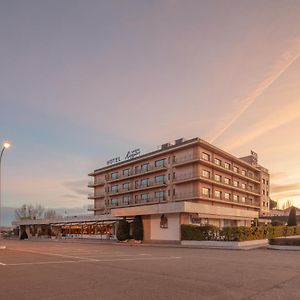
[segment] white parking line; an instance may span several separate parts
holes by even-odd
[[[66,255],[54,253],[45,252],[41,252],[29,250],[25,250],[13,248],[11,248],[11,250],[23,252],[25,252],[37,254],[50,256],[54,256],[70,258],[84,260],[91,261],[95,261],[95,259],[91,258],[87,258],[79,256]]]
[[[9,264],[0,263],[0,265],[5,266],[9,266],[38,265],[57,264],[76,263],[96,262],[106,262],[125,261],[136,261],[155,260],[166,260],[179,259],[182,257],[177,257],[173,256],[175,257],[153,257],[133,258],[125,258],[109,259],[105,259],[85,260],[80,260],[74,261],[70,260],[60,261],[53,261],[37,262],[33,262],[13,263],[7,263]]]

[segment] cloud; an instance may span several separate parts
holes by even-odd
[[[70,194],[65,194],[63,195],[60,196],[64,198],[77,199],[78,197],[78,196]]]
[[[239,134],[238,138],[234,136],[224,144],[224,148],[225,148],[229,151],[234,149],[247,143],[268,132],[272,130],[280,127],[291,122],[300,118],[300,101],[298,100],[291,103],[292,104],[287,104],[283,107],[278,108],[276,111],[272,110],[272,113],[268,116],[264,116],[264,119],[250,127],[248,131],[242,133],[244,134]]]
[[[276,173],[271,173],[271,178],[272,180],[276,180],[286,178],[288,177],[288,173],[286,172],[274,172]]]
[[[282,185],[272,184],[271,187],[271,193],[274,194],[285,193],[285,197],[289,192],[297,193],[297,195],[300,195],[300,183],[292,183],[288,184],[280,184]]]
[[[282,75],[300,56],[300,40],[296,40],[295,45],[283,53],[279,59],[275,64],[263,81],[259,83],[252,93],[243,99],[238,99],[234,102],[236,102],[237,110],[233,116],[230,114],[229,121],[224,124],[224,119],[221,125],[221,127],[209,142],[213,143],[217,139],[234,124],[261,95]]]
[[[88,194],[89,190],[87,186],[87,181],[85,180],[75,180],[71,181],[67,181],[63,182],[63,185],[69,189],[69,190],[78,195],[82,195],[86,196]]]

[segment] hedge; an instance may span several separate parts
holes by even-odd
[[[287,246],[300,246],[300,238],[278,238],[274,239],[270,239],[269,242],[270,245],[274,245]]]
[[[226,241],[245,241],[261,239],[269,239],[279,237],[291,236],[296,235],[300,235],[300,227],[294,226],[269,226],[247,227],[226,227],[221,229],[210,225],[205,226],[189,225],[181,225],[181,240],[203,240]]]

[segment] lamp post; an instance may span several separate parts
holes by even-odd
[[[2,235],[1,234],[1,167],[2,157],[5,150],[6,149],[7,149],[11,146],[10,142],[6,141],[3,144],[3,148],[0,155],[0,239]]]

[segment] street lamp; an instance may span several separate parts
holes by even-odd
[[[11,145],[12,144],[8,141],[5,141],[3,144],[3,148],[0,155],[0,239],[1,237],[1,167],[2,157],[5,149],[8,149]],[[1,245],[0,247],[1,249]]]

